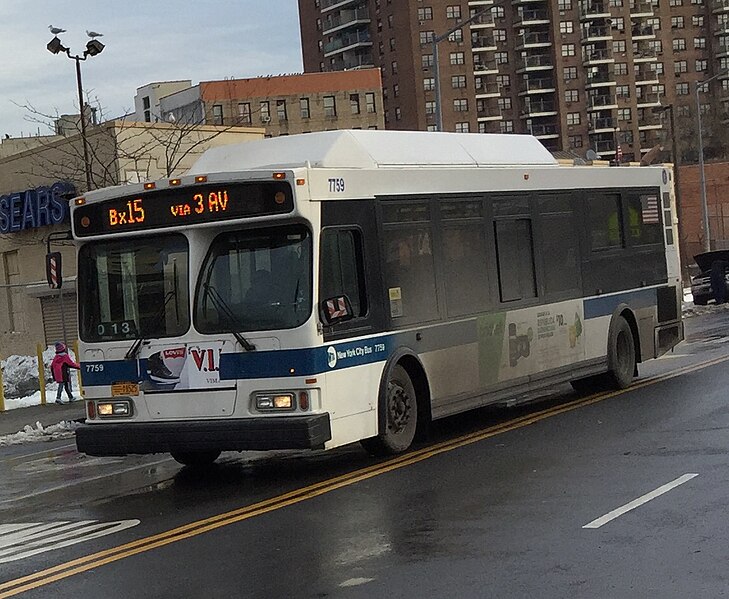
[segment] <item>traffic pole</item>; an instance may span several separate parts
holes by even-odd
[[[5,412],[5,405],[4,390],[2,374],[2,369],[0,366],[0,412]]]
[[[37,356],[38,364],[39,380],[41,400],[41,405],[45,405],[47,400],[46,397],[46,391],[45,374],[43,356],[43,350],[42,346],[39,342],[37,345]]]

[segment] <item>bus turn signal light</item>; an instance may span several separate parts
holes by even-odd
[[[196,176],[195,178],[195,182],[198,183],[206,183],[208,179],[207,176]]]

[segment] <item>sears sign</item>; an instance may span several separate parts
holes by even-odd
[[[0,196],[0,234],[12,233],[60,223],[67,219],[69,213],[68,198],[75,196],[75,189],[73,185],[67,182],[58,182],[50,186],[31,189],[21,192]]]

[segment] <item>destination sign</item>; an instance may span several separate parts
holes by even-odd
[[[109,233],[191,225],[256,216],[283,214],[293,211],[293,194],[289,184],[282,181],[220,184],[209,184],[149,191],[141,194],[77,207],[73,214],[74,232],[79,237]]]

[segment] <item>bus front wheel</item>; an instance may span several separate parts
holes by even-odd
[[[182,451],[172,451],[171,456],[178,462],[183,465],[195,468],[204,467],[212,464],[220,456],[221,452],[216,450],[211,450],[209,451],[190,452]]]
[[[418,410],[416,393],[412,382],[406,370],[401,365],[396,365],[390,371],[384,391],[384,397],[380,398],[379,409],[384,411],[384,415],[380,419],[380,430],[378,436],[362,440],[362,445],[369,453],[378,456],[394,455],[407,450],[413,442],[417,427]]]
[[[628,387],[631,383],[634,376],[636,365],[636,355],[635,342],[631,328],[627,321],[622,317],[618,317],[612,337],[609,349],[608,360],[609,370],[606,374],[606,381],[611,388],[618,389],[623,389]]]

